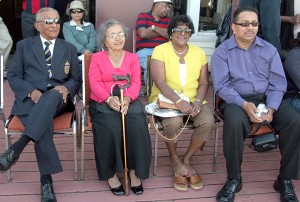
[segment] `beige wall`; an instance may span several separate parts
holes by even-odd
[[[112,19],[113,18],[121,22],[125,23],[126,26],[130,28],[129,35],[128,39],[126,40],[125,49],[131,52],[132,52],[132,30],[134,29],[137,16],[140,12],[143,12],[151,10],[151,5],[152,7],[153,0],[96,0],[96,28],[98,28],[100,23],[106,20]]]

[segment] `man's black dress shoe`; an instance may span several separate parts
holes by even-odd
[[[282,179],[279,175],[277,179],[275,182],[273,188],[274,186],[275,191],[280,193],[280,201],[283,202],[299,202],[299,201],[294,191],[292,182],[290,181],[292,180],[288,180]]]
[[[242,182],[241,180],[229,179],[228,179],[226,183],[218,193],[216,197],[217,201],[220,202],[233,202],[235,198],[235,193],[239,192],[242,188]]]
[[[122,184],[118,187],[114,188],[110,187],[110,184],[109,186],[112,193],[118,196],[126,194],[125,193],[125,192],[123,188]]]
[[[11,166],[15,164],[19,158],[19,155],[16,155],[14,151],[15,150],[13,150],[9,148],[9,149],[6,150],[0,157],[0,171],[5,171],[9,170]]]
[[[42,185],[41,186],[41,202],[55,202],[57,201],[56,198],[53,187],[53,183],[48,181],[46,184]]]
[[[132,190],[134,194],[139,195],[141,195],[143,193],[143,189],[142,182],[141,183],[139,186],[131,186],[131,190]]]

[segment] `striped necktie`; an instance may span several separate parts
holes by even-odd
[[[52,77],[51,68],[51,57],[52,59],[51,53],[49,47],[49,45],[52,43],[48,41],[46,41],[44,42],[45,46],[44,52],[47,66],[48,68],[48,75],[50,79]]]

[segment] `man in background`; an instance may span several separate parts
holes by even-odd
[[[4,67],[6,63],[12,47],[13,43],[13,41],[7,28],[1,17],[0,18],[0,55],[3,55],[4,57]]]
[[[173,4],[171,0],[154,0],[151,11],[147,12],[143,12],[138,15],[136,23],[136,51],[139,57],[140,64],[143,69],[144,73],[144,81],[147,85],[147,69],[146,60],[147,56],[151,56],[154,48],[159,45],[168,41],[169,37],[167,33],[167,28],[170,21],[169,14],[170,9],[172,4]]]

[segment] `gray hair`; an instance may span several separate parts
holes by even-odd
[[[57,14],[59,18],[59,14],[58,11],[50,7],[45,7],[40,9],[39,9],[37,13],[36,14],[36,21],[40,21],[41,19],[40,20],[42,13],[49,11],[52,11],[56,13],[57,13]]]
[[[125,38],[129,37],[128,36],[128,34],[129,28],[125,26],[126,25],[114,19],[111,19],[106,21],[102,23],[101,23],[97,31],[98,37],[98,42],[100,50],[107,50],[107,47],[105,46],[106,34],[107,29],[111,27],[112,26],[116,25],[120,25],[122,27],[123,31],[125,34]]]

